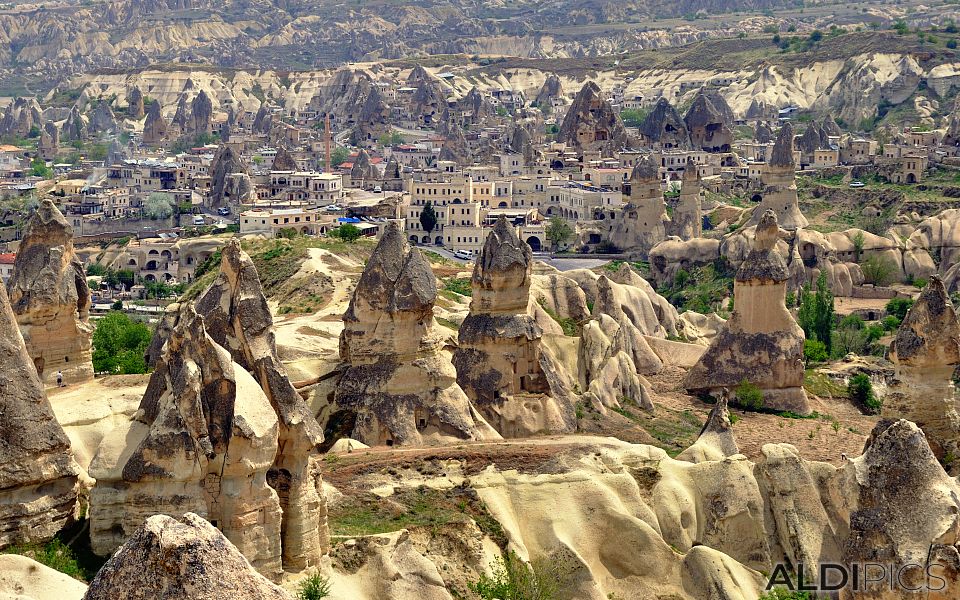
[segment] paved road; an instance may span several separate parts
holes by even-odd
[[[552,258],[546,254],[535,255],[535,258],[561,271],[566,271],[583,268],[586,269],[592,269],[607,263],[610,259],[584,258]]]

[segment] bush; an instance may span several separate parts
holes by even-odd
[[[871,283],[877,286],[884,286],[890,283],[897,269],[896,265],[888,258],[875,256],[870,256],[860,264],[866,282]]]
[[[824,343],[814,339],[806,339],[804,343],[804,358],[807,364],[825,362],[829,357],[826,346]]]
[[[881,406],[879,399],[875,396],[871,381],[866,374],[860,373],[851,377],[848,386],[848,396],[851,401],[860,406],[865,407],[874,413],[878,412]]]
[[[897,329],[901,323],[901,319],[893,315],[889,315],[883,319],[882,324],[883,328],[887,331],[893,331]]]
[[[886,304],[885,308],[888,314],[895,317],[900,321],[904,319],[907,313],[914,303],[913,298],[906,298],[898,297],[892,299]]]
[[[87,276],[105,276],[109,270],[104,266],[98,263],[92,263],[87,266],[86,271]]]
[[[569,568],[563,561],[543,560],[534,560],[528,564],[521,560],[514,552],[510,551],[507,555],[496,560],[491,569],[492,577],[482,573],[476,583],[468,583],[467,587],[482,600],[552,600],[559,597],[560,592],[567,586],[571,573]]]
[[[755,411],[761,410],[764,406],[763,394],[759,387],[750,383],[745,379],[737,386],[735,395],[736,403],[743,408]]]
[[[823,342],[829,355],[832,353],[832,339],[831,332],[834,320],[834,298],[827,285],[825,272],[821,271],[817,284],[817,293],[812,293],[809,286],[805,286],[801,289],[799,299],[798,322],[808,339],[814,339]]]
[[[331,589],[329,578],[325,577],[318,573],[314,573],[304,580],[300,582],[297,593],[297,600],[319,600],[329,597]]]
[[[956,49],[957,47],[957,42],[955,39],[951,39],[946,42],[946,47],[949,49]]]
[[[131,320],[124,312],[112,311],[96,321],[96,328],[93,334],[93,350],[92,363],[95,371],[117,374],[140,374],[148,372],[144,356],[152,336],[151,330],[145,324]]]
[[[346,242],[351,243],[357,240],[361,235],[360,229],[354,225],[346,223],[330,231],[329,235],[333,237],[338,238]]]
[[[865,322],[863,318],[855,314],[850,314],[842,319],[839,324],[839,328],[850,328],[859,330],[865,328]]]

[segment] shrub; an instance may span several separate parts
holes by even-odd
[[[946,47],[949,49],[956,49],[957,47],[957,42],[955,39],[951,39],[946,42]]]
[[[466,584],[468,588],[483,600],[552,600],[558,597],[560,592],[566,587],[571,574],[569,567],[563,561],[545,560],[534,560],[527,564],[511,550],[508,554],[496,560],[491,569],[492,577],[482,573],[478,582]]]
[[[825,362],[829,357],[826,346],[824,343],[814,339],[806,339],[804,343],[804,356],[805,360],[808,364],[813,363]]]
[[[906,298],[898,297],[892,299],[886,304],[885,308],[888,314],[895,317],[900,321],[904,319],[907,313],[914,303],[913,298]]]
[[[329,597],[331,589],[329,578],[325,577],[318,573],[313,573],[304,580],[300,582],[297,593],[297,600],[319,600]]]
[[[848,385],[848,396],[852,402],[864,407],[875,413],[879,411],[881,404],[880,400],[875,396],[871,381],[867,375],[862,373],[858,373],[850,378]]]
[[[82,581],[84,580],[84,574],[71,548],[63,543],[60,539],[56,538],[42,545],[33,544],[18,546],[12,546],[4,550],[3,554],[16,554],[28,557],[50,568]]]
[[[756,411],[761,410],[764,406],[763,394],[759,387],[750,383],[745,379],[737,386],[735,396],[737,405],[747,409]]]
[[[86,274],[89,276],[105,276],[109,270],[104,266],[98,263],[90,263],[86,268]]]
[[[887,331],[892,331],[897,329],[901,323],[901,319],[893,315],[889,315],[883,319],[882,324],[883,328]]]
[[[813,294],[808,285],[801,289],[799,298],[798,321],[807,338],[819,340],[825,344],[828,354],[832,353],[832,338],[831,334],[834,318],[834,298],[827,285],[825,274],[822,270],[817,281],[817,292]]]
[[[850,314],[845,317],[841,320],[839,324],[839,328],[843,328],[862,329],[865,327],[865,322],[863,318],[858,315],[854,314]]]
[[[357,240],[361,235],[360,229],[354,225],[346,223],[330,231],[329,235],[347,242],[351,243]]]
[[[871,256],[864,260],[860,265],[866,282],[879,286],[884,286],[891,282],[896,271],[896,265],[889,259],[885,257]]]

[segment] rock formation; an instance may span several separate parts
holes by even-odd
[[[829,149],[829,138],[827,133],[815,121],[810,123],[801,135],[796,139],[796,146],[801,155],[801,163],[805,165],[813,164],[816,150]]]
[[[177,106],[173,117],[170,124],[177,127],[181,136],[189,133],[192,120],[190,113],[190,107],[186,93],[181,93],[178,99]]]
[[[106,563],[88,587],[84,600],[153,600],[163,598],[176,598],[184,600],[291,600],[291,596],[255,571],[230,540],[203,518],[189,512],[178,518],[162,515],[150,516]]]
[[[213,109],[212,101],[203,89],[194,99],[191,104],[191,119],[189,126],[190,132],[195,135],[204,134],[210,134],[212,130],[211,122]]]
[[[0,500],[0,549],[15,544],[42,542],[50,539],[73,518],[77,500],[78,469],[72,456],[69,440],[55,416],[19,331],[5,291],[0,285],[0,439]]]
[[[18,97],[7,106],[0,121],[0,136],[14,136],[25,138],[29,136],[32,128],[41,124],[43,120],[41,108],[35,98],[29,98]]]
[[[42,159],[47,160],[51,160],[55,158],[59,151],[60,131],[53,122],[47,122],[42,129],[38,143],[38,151]]]
[[[775,136],[774,132],[766,122],[761,122],[755,127],[754,139],[759,143],[766,144],[775,140]]]
[[[7,285],[10,300],[30,356],[41,379],[48,385],[55,385],[58,371],[62,372],[64,384],[84,382],[93,378],[91,346],[92,327],[89,321],[90,295],[83,266],[73,248],[73,230],[50,199],[44,199],[28,221],[14,264],[13,273]]]
[[[281,529],[284,567],[298,570],[317,565],[330,546],[326,526],[326,506],[321,494],[317,449],[323,440],[323,432],[310,410],[289,381],[286,371],[277,354],[272,317],[261,287],[257,271],[250,257],[241,250],[239,241],[235,237],[223,247],[220,273],[218,277],[197,301],[196,310],[203,315],[206,331],[215,342],[229,351],[234,362],[250,372],[259,382],[279,419],[278,451],[266,480],[278,492],[283,518]]]
[[[654,108],[641,124],[639,128],[642,142],[655,148],[670,149],[691,149],[690,137],[685,122],[666,98],[661,97]]]
[[[296,171],[298,170],[296,162],[286,147],[281,146],[277,151],[272,164],[271,170],[276,171]]]
[[[127,95],[127,114],[128,118],[138,121],[145,116],[144,97],[139,87],[134,86]]]
[[[649,156],[642,156],[637,162],[631,174],[629,201],[621,208],[612,211],[613,218],[606,218],[608,230],[607,239],[622,251],[635,253],[644,258],[653,246],[666,238],[666,227],[670,220],[666,210],[658,167]]]
[[[754,211],[749,224],[756,225],[767,210],[772,210],[776,215],[778,223],[785,229],[792,230],[808,226],[808,221],[799,209],[797,190],[795,180],[794,136],[792,125],[787,121],[780,130],[769,161],[760,177],[765,187],[760,195],[760,204]]]
[[[161,107],[159,101],[154,100],[149,106],[143,130],[143,140],[144,144],[152,146],[160,145],[166,140],[168,124],[161,112]]]
[[[579,153],[586,151],[600,151],[602,155],[609,156],[629,145],[628,135],[622,121],[610,104],[603,96],[599,87],[593,81],[588,81],[577,94],[572,104],[567,111],[557,135],[557,141],[566,143]]]
[[[474,154],[469,147],[461,129],[455,127],[447,133],[439,154],[438,159],[444,161],[452,161],[461,166],[466,166],[472,164],[474,159]]]
[[[81,114],[78,107],[74,105],[71,110],[61,129],[61,138],[66,141],[78,141],[87,138],[88,128],[85,118]]]
[[[473,124],[478,124],[495,114],[494,108],[487,96],[480,92],[475,85],[466,95],[457,102],[458,110],[468,114],[469,122]]]
[[[519,239],[513,227],[502,216],[487,237],[481,255],[475,264],[471,280],[472,294],[470,312],[459,328],[459,347],[453,357],[458,382],[487,421],[505,437],[521,437],[542,431],[574,431],[573,404],[565,394],[553,393],[548,376],[554,369],[541,348],[541,329],[527,312],[533,262],[531,248]]]
[[[118,130],[117,120],[110,106],[108,101],[102,99],[97,102],[96,106],[92,112],[89,121],[89,130],[91,134],[108,133],[112,133]]]
[[[277,493],[268,484],[268,471],[274,466],[278,451],[278,417],[257,381],[231,358],[230,353],[214,341],[205,329],[204,320],[189,305],[182,309],[149,382],[138,412],[131,421],[118,426],[99,448],[90,465],[89,473],[98,481],[90,493],[90,533],[93,552],[107,556],[134,534],[146,516],[159,514],[178,515],[191,511],[204,516],[227,536],[258,571],[270,578],[278,578],[282,570],[281,528],[283,519]]]
[[[257,134],[268,134],[272,127],[272,116],[267,104],[262,103],[256,114],[253,122],[251,128],[252,133]]]
[[[683,240],[688,240],[700,237],[702,233],[703,221],[701,202],[701,183],[697,167],[692,161],[688,161],[682,176],[680,194],[678,201],[668,226],[669,234],[679,237]]]
[[[546,107],[551,107],[553,100],[564,96],[562,84],[559,78],[556,74],[550,74],[544,82],[534,99],[533,104],[542,110]]]
[[[684,460],[695,463],[720,460],[740,453],[732,428],[728,406],[728,399],[726,394],[721,394],[718,398],[698,436],[697,441],[678,455],[676,460]]]
[[[935,455],[942,460],[948,455],[960,458],[960,406],[952,375],[960,362],[960,322],[955,309],[940,278],[934,275],[905,317],[890,348],[890,360],[895,364],[895,379],[884,399],[882,413],[884,417],[908,419],[922,428]],[[960,467],[954,462],[953,469]]]
[[[495,439],[499,437],[470,404],[468,397],[456,382],[456,371],[444,354],[440,334],[434,330],[433,310],[436,297],[436,281],[429,264],[416,248],[410,248],[398,226],[390,224],[367,263],[343,319],[344,329],[340,338],[340,356],[344,366],[331,403],[326,412],[326,427],[369,445],[420,444],[470,439]]]
[[[716,101],[724,102],[719,95],[711,95],[701,90],[696,96],[684,119],[685,124],[691,140],[691,144],[694,149],[701,149],[708,152],[729,152],[733,140],[731,111],[725,103],[720,107],[715,105]],[[726,110],[730,115],[725,114]]]
[[[223,145],[218,150],[212,162],[211,169],[211,190],[206,203],[212,208],[241,203],[248,201],[253,193],[253,185],[240,158],[234,152],[231,146]]]
[[[376,179],[376,169],[372,163],[369,155],[365,149],[361,149],[353,163],[350,173],[351,180],[357,185],[363,185],[363,182],[370,181]]]
[[[734,310],[733,314],[696,366],[689,371],[684,381],[684,387],[691,393],[713,393],[737,387],[744,380],[760,388],[764,397],[764,406],[779,410],[787,410],[806,415],[810,410],[803,387],[804,367],[803,357],[804,333],[785,306],[786,283],[790,275],[785,262],[775,248],[779,235],[776,213],[767,209],[756,229],[753,250],[737,271],[734,287]]]

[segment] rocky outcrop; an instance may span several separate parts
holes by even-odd
[[[144,96],[138,86],[134,86],[127,95],[126,99],[127,103],[127,117],[133,120],[137,121],[143,118],[145,114]]]
[[[47,122],[42,129],[38,143],[38,152],[43,160],[51,160],[55,158],[59,152],[60,132],[53,122]]]
[[[754,211],[748,224],[756,225],[768,209],[775,213],[778,222],[784,229],[793,230],[808,226],[807,218],[801,212],[798,205],[798,197],[795,179],[794,135],[792,125],[788,121],[782,127],[775,142],[770,159],[761,176],[764,188],[760,194],[760,204]]]
[[[631,174],[629,201],[620,208],[608,212],[608,216],[604,220],[607,227],[606,238],[623,252],[633,253],[645,259],[652,247],[665,239],[667,226],[670,222],[664,201],[659,170],[650,156],[643,156],[638,160]]]
[[[461,166],[467,166],[473,163],[473,153],[468,146],[467,141],[460,128],[455,127],[448,132],[438,155],[438,159],[442,161],[451,161],[456,163]]]
[[[206,331],[203,319],[189,305],[182,309],[149,382],[138,411],[132,420],[120,425],[102,443],[90,465],[90,473],[97,481],[90,493],[90,540],[94,552],[106,556],[127,541],[151,514],[179,515],[190,511],[204,516],[223,532],[260,573],[276,580],[282,571],[282,515],[277,492],[268,485],[268,471],[274,466],[278,452],[278,415],[256,380],[231,358],[231,353],[216,343]]]
[[[684,460],[695,463],[720,460],[740,453],[733,431],[728,406],[728,400],[726,394],[721,394],[718,398],[698,436],[697,441],[678,455],[676,460]]]
[[[567,111],[557,136],[557,141],[566,143],[579,153],[586,151],[598,151],[605,156],[613,156],[613,153],[631,145],[626,130],[619,116],[603,96],[599,87],[593,81],[588,81],[577,94],[572,104]]]
[[[215,342],[229,351],[234,362],[256,377],[279,419],[278,450],[272,466],[267,474],[267,482],[277,491],[283,516],[281,531],[284,568],[299,570],[319,564],[320,559],[329,549],[329,537],[326,525],[326,504],[322,496],[320,473],[317,465],[319,445],[323,442],[323,432],[304,400],[296,392],[277,353],[272,317],[253,262],[242,250],[238,239],[232,239],[223,248],[219,276],[196,302],[196,310],[203,315],[206,331]]]
[[[24,138],[29,136],[33,127],[39,127],[43,121],[42,112],[36,98],[28,98],[18,97],[7,106],[0,120],[0,136],[13,136]]]
[[[640,125],[641,142],[654,148],[671,149],[691,149],[690,137],[685,122],[666,98],[661,97],[653,109]]]
[[[256,114],[251,127],[252,134],[269,134],[272,127],[272,116],[269,107],[264,103],[262,103]]]
[[[551,107],[554,99],[562,98],[564,95],[562,84],[559,78],[556,74],[551,73],[544,82],[538,91],[534,99],[533,104],[542,110],[547,107]]]
[[[82,141],[88,136],[88,126],[86,120],[81,114],[77,105],[74,105],[71,110],[67,118],[61,128],[61,138],[66,141]]]
[[[436,281],[430,266],[417,249],[409,247],[399,227],[390,224],[367,263],[343,319],[344,329],[340,338],[340,355],[343,365],[331,403],[321,413],[328,432],[358,440],[369,445],[380,445],[440,443],[468,439],[495,439],[500,437],[472,407],[467,396],[456,382],[456,371],[443,352],[441,335],[434,329],[433,309],[436,298]]]
[[[759,143],[766,144],[775,141],[775,134],[771,127],[765,122],[761,122],[755,127],[754,140]]]
[[[62,373],[64,383],[71,384],[87,381],[93,378],[91,340],[93,328],[89,320],[90,295],[83,266],[74,250],[72,228],[50,199],[44,199],[28,221],[14,264],[13,273],[7,285],[10,301],[32,361],[42,381],[49,385],[55,385],[58,371]]]
[[[192,121],[190,113],[190,105],[188,101],[188,97],[186,93],[181,93],[178,98],[177,105],[173,118],[171,120],[171,125],[177,127],[180,136],[189,134]]]
[[[276,171],[296,171],[298,170],[296,162],[291,154],[285,147],[281,146],[277,151],[272,164],[271,170]]]
[[[161,144],[166,140],[168,124],[162,114],[159,101],[154,101],[149,106],[143,130],[143,143],[150,146],[156,146]]]
[[[732,129],[733,125],[732,111],[719,94],[710,94],[702,89],[696,96],[684,119],[685,124],[691,140],[691,144],[694,149],[701,149],[708,152],[729,152],[733,141]]]
[[[758,387],[763,393],[765,407],[805,414],[811,412],[803,388],[804,366],[803,357],[804,333],[785,306],[786,285],[790,275],[785,261],[775,249],[779,234],[776,215],[768,209],[756,229],[753,250],[737,271],[734,288],[734,313],[697,365],[688,372],[683,385],[691,393],[718,393],[725,389],[731,389],[746,381]]]
[[[83,600],[114,600],[121,597],[130,600],[152,600],[162,598],[176,598],[184,600],[233,600],[241,598],[253,600],[292,600],[291,596],[255,571],[234,544],[206,520],[189,512],[176,518],[164,515],[149,516],[143,523],[101,569],[88,588]]]
[[[960,320],[940,278],[934,275],[904,319],[890,348],[890,360],[895,364],[895,378],[883,402],[882,413],[884,417],[908,419],[922,428],[935,455],[940,459],[960,456],[960,403],[953,380],[953,373],[960,363]],[[952,469],[960,467],[954,463]]]
[[[513,226],[501,217],[486,239],[481,255],[475,264],[471,280],[472,298],[469,314],[459,328],[459,346],[453,357],[458,382],[487,421],[504,437],[522,437],[543,431],[573,431],[575,427],[574,406],[568,392],[550,384],[549,376],[555,369],[541,348],[542,330],[528,313],[532,268],[532,253],[529,246],[520,240]]]
[[[56,418],[20,333],[5,290],[0,286],[0,400],[0,496],[0,549],[16,544],[46,542],[73,519],[77,503],[78,470],[70,448],[70,442]]]
[[[193,135],[210,134],[212,131],[211,119],[212,120],[213,105],[211,100],[204,90],[201,90],[191,103],[189,130]]]
[[[254,192],[253,185],[241,159],[234,152],[231,146],[223,145],[218,150],[212,162],[211,170],[211,190],[206,202],[209,207],[214,208],[246,202],[251,199]]]
[[[666,226],[668,234],[677,237],[684,241],[700,237],[702,233],[703,222],[701,192],[701,183],[697,166],[692,160],[689,160],[683,172],[681,183],[680,195],[669,222]]]
[[[95,134],[116,132],[118,129],[117,121],[108,101],[100,99],[97,103],[90,115],[89,124],[88,128],[90,133]]]

